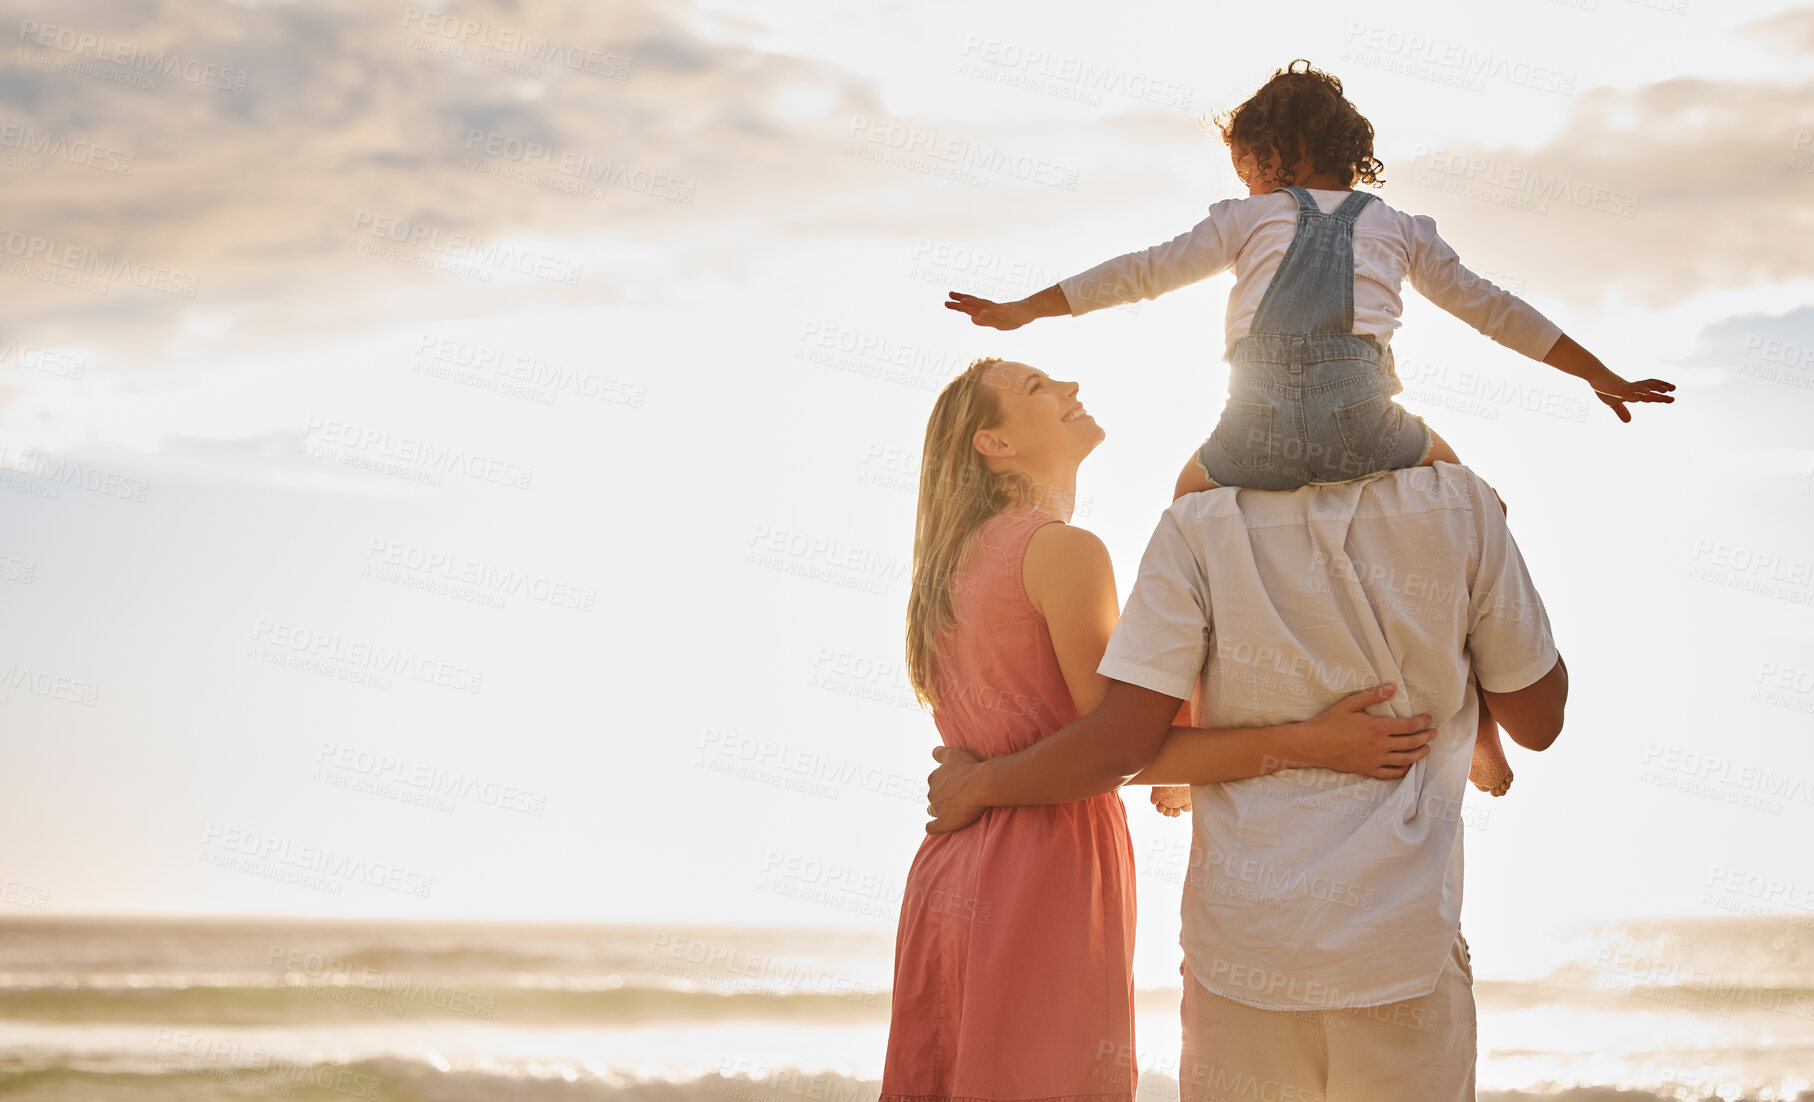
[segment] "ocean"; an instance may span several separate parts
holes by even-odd
[[[873,1102],[886,1042],[892,939],[890,932],[785,928],[278,920],[108,920],[41,917],[0,922],[0,1099],[70,1102],[189,1102],[276,1097],[305,1100],[569,1100],[769,1102]],[[1489,1102],[1552,1097],[1582,1102],[1814,1100],[1814,930],[1805,915],[1641,922],[1585,930],[1560,948],[1543,974],[1510,981],[1478,978],[1480,1098]],[[1177,987],[1141,990],[1137,1034],[1141,1102],[1176,1099]]]

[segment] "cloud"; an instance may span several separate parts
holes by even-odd
[[[1729,317],[1706,327],[1697,339],[1695,349],[1678,362],[1688,366],[1731,367],[1735,361],[1749,357],[1804,370],[1814,378],[1814,306],[1805,306],[1779,314],[1756,313]]]
[[[1420,150],[1401,166],[1388,164],[1389,202],[1433,215],[1466,261],[1518,274],[1534,289],[1581,303],[1592,303],[1613,289],[1655,308],[1667,307],[1709,288],[1742,287],[1814,276],[1814,255],[1805,246],[1805,231],[1814,226],[1814,137],[1808,103],[1814,100],[1814,81],[1791,83],[1681,78],[1627,90],[1602,88],[1586,92],[1558,135],[1534,149],[1460,142],[1441,150]],[[1474,242],[1490,242],[1490,249],[1469,249]]]
[[[1074,223],[1105,204],[1165,201],[1181,166],[1193,174],[1220,147],[1189,118],[1165,109],[1020,122],[891,116],[861,64],[794,57],[754,48],[755,27],[647,0],[597,5],[466,3],[444,19],[421,4],[341,1],[221,8],[191,3],[87,0],[4,27],[32,57],[12,57],[0,81],[0,180],[16,213],[0,242],[42,241],[104,266],[101,276],[0,253],[9,310],[0,337],[96,348],[98,369],[128,368],[178,355],[220,359],[418,318],[506,314],[523,305],[637,303],[691,284],[645,278],[638,260],[657,248],[665,271],[760,279],[764,258],[803,242],[874,238],[969,240]],[[1612,288],[1662,307],[1708,287],[1741,286],[1814,275],[1814,260],[1794,230],[1814,223],[1811,83],[1687,79],[1581,93],[1565,128],[1537,149],[1470,142],[1421,151],[1388,164],[1389,202],[1433,215],[1470,265],[1519,278],[1534,301],[1594,302]],[[132,71],[96,57],[123,48],[129,58],[180,62],[148,89],[104,78]],[[1798,42],[1814,31],[1814,8],[1755,25]],[[197,312],[211,318],[206,339],[193,336]]]
[[[658,241],[794,193],[788,171],[804,146],[831,142],[838,119],[876,109],[862,78],[809,61],[755,51],[710,38],[652,1],[604,6],[463,4],[451,23],[417,3],[258,6],[226,18],[207,4],[112,2],[61,6],[5,26],[31,56],[11,58],[0,83],[0,151],[18,155],[0,170],[13,216],[5,281],[11,323],[41,342],[93,340],[97,332],[140,358],[155,357],[178,337],[185,314],[200,306],[232,316],[229,341],[273,342],[394,320],[400,310],[423,308],[457,314],[501,310],[525,294],[592,303],[615,292],[585,241],[618,237]],[[821,89],[822,120],[786,116],[781,98],[798,88]],[[529,260],[491,248],[520,238],[537,242]],[[858,179],[865,165],[839,166]]]
[[[1691,383],[1691,375],[1710,385],[1684,385],[1677,398],[1704,418],[1703,440],[1722,442],[1707,449],[1706,462],[1733,462],[1740,467],[1767,454],[1770,465],[1748,473],[1771,474],[1788,470],[1806,476],[1807,420],[1814,407],[1814,306],[1804,306],[1777,314],[1759,312],[1728,317],[1705,326],[1676,364],[1689,372],[1666,372],[1666,377]],[[1691,454],[1689,464],[1701,461]]]
[[[1771,14],[1744,26],[1743,30],[1785,51],[1814,54],[1814,7],[1802,7]]]

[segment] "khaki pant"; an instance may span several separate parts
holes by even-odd
[[[1183,969],[1182,1050],[1179,1072],[1181,1102],[1228,1102],[1257,1099],[1276,1102],[1475,1102],[1476,1018],[1468,947],[1459,933],[1433,993],[1381,1006],[1336,1010],[1282,1011],[1262,1010],[1215,995],[1202,986],[1186,964]]]

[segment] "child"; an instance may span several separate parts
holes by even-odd
[[[1249,197],[1219,201],[1195,228],[1165,244],[1114,258],[1018,302],[998,303],[953,291],[945,306],[972,316],[974,323],[1008,331],[1040,317],[1082,313],[1155,296],[1235,267],[1226,322],[1230,398],[1214,431],[1184,466],[1174,496],[1226,485],[1279,491],[1439,461],[1460,463],[1451,446],[1391,398],[1403,390],[1387,343],[1402,307],[1398,288],[1405,277],[1427,298],[1502,344],[1587,382],[1622,421],[1630,422],[1625,402],[1673,402],[1673,385],[1654,378],[1633,383],[1619,377],[1528,304],[1463,267],[1428,216],[1405,215],[1352,184],[1380,184],[1383,165],[1372,156],[1373,127],[1343,95],[1340,81],[1300,60],[1275,74],[1255,95],[1216,122]],[[1513,777],[1483,696],[1470,780],[1483,791],[1503,796]],[[1188,790],[1154,789],[1154,803],[1170,816],[1188,807]]]

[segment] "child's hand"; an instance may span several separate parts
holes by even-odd
[[[1154,786],[1151,790],[1151,801],[1157,810],[1168,817],[1177,817],[1191,808],[1189,786]]]
[[[1675,389],[1673,384],[1654,378],[1631,383],[1614,373],[1596,357],[1564,333],[1560,335],[1542,362],[1588,382],[1602,402],[1609,406],[1622,422],[1630,423],[1631,417],[1624,404],[1631,402],[1673,403],[1673,397],[1667,393]]]
[[[1597,397],[1611,408],[1623,422],[1629,423],[1632,417],[1624,405],[1628,402],[1672,403],[1674,399],[1668,392],[1675,390],[1675,385],[1655,378],[1630,383],[1608,370],[1591,381]]]
[[[952,291],[944,304],[947,308],[967,314],[972,318],[974,324],[1004,330],[1016,329],[1039,317],[1025,302],[1000,303],[959,292]]]

